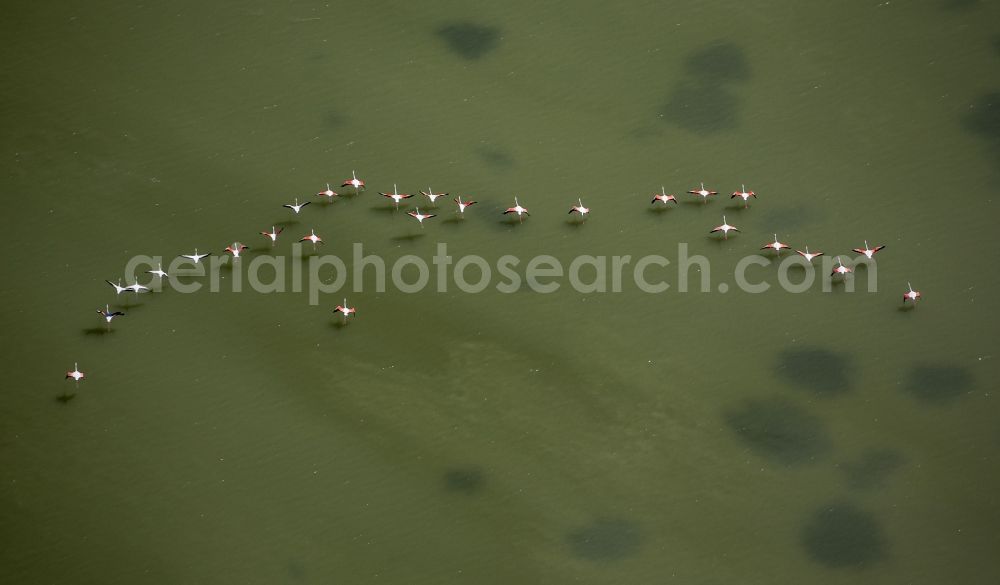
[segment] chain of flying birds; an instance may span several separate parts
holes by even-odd
[[[118,282],[106,281],[118,295],[129,292],[136,294],[149,292],[150,288],[137,283],[125,286]],[[675,195],[668,194],[661,185],[661,192],[652,195],[651,204],[665,207],[669,204],[678,204]],[[394,183],[392,192],[379,192],[382,196],[392,200],[396,208],[415,195],[398,192],[398,187]],[[502,213],[506,215],[515,214],[520,224],[531,213],[514,197],[514,206],[506,208]],[[571,206],[568,213],[576,215],[580,223],[585,222],[591,210],[578,198],[576,205]],[[709,234],[721,233],[723,239],[728,239],[729,232],[739,232],[738,227],[728,224],[724,214],[722,224],[710,229]],[[853,272],[853,268],[846,266],[838,255],[831,277],[843,279]],[[343,181],[341,187],[351,187],[357,195],[365,188],[365,183],[352,170],[352,177]],[[775,233],[773,241],[762,246],[760,250],[769,250],[779,257],[783,249],[792,249],[789,245],[779,241]],[[923,294],[908,283],[908,290],[903,295],[903,303],[914,307]],[[870,248],[866,239],[863,248],[855,248],[851,250],[871,260],[886,245],[880,245]],[[104,318],[109,331],[114,318],[126,315],[121,311],[112,311],[108,305],[96,311]],[[477,201],[458,196],[454,200],[457,215],[464,218],[465,211]],[[698,188],[686,192],[691,195],[701,197],[704,203],[719,192],[708,190],[702,182]],[[739,198],[743,200],[745,209],[749,206],[749,200],[758,196],[752,191],[747,191],[742,184],[741,189],[731,194],[731,199]],[[356,308],[349,306],[345,297],[343,304],[335,307],[333,311],[342,315],[346,324],[348,317],[356,314]],[[422,213],[418,207],[406,214],[417,220],[422,228],[424,222],[437,216],[431,213]],[[249,247],[237,241],[226,247],[224,251],[236,258]],[[73,379],[77,386],[86,375],[75,362],[73,370],[66,373],[65,379]],[[437,199],[450,196],[448,193],[435,193],[429,187],[427,191],[419,191],[435,208]],[[322,239],[312,228],[309,234],[303,236],[298,242],[310,242],[315,250],[316,244],[324,244]],[[820,251],[812,251],[806,246],[804,251],[794,250],[810,264],[814,259],[825,254]],[[263,231],[259,233],[269,238],[273,246],[284,229],[272,226],[271,231]],[[300,203],[296,197],[294,203],[282,205],[298,215],[310,201]],[[211,253],[199,253],[196,247],[193,254],[180,255],[197,264]],[[168,273],[162,270],[162,265],[158,265],[157,269],[145,271],[161,280],[169,278]],[[326,189],[316,194],[331,200],[340,195],[327,184]]]

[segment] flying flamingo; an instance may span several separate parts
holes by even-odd
[[[903,298],[903,302],[910,301],[915,308],[918,300],[922,297],[922,292],[912,289],[912,285],[908,282],[908,292],[904,293]]]
[[[410,194],[402,194],[398,193],[398,189],[395,183],[394,186],[394,193],[388,193],[380,192],[382,196],[392,199],[395,203],[395,207],[398,209],[401,201],[408,198],[413,196]]]
[[[505,214],[516,213],[518,217],[519,222],[523,221],[522,219],[522,215],[529,215],[528,210],[520,205],[516,196],[515,197],[515,206],[506,209],[503,213]]]
[[[425,196],[429,199],[432,206],[436,207],[435,202],[437,198],[446,197],[450,194],[446,193],[434,193],[429,186],[427,191],[420,191],[421,194]]]
[[[654,194],[651,203],[655,204],[658,201],[662,202],[665,206],[669,202],[677,203],[676,197],[671,194],[666,194],[664,186],[661,186],[661,193],[658,194]]]
[[[797,253],[811,263],[812,259],[823,255],[823,252],[810,253],[807,245],[805,252],[798,250],[796,250]]]
[[[338,197],[338,194],[332,190],[328,182],[326,190],[317,193],[317,196],[323,196],[327,197],[329,201],[332,201],[334,197]]]
[[[349,315],[356,314],[357,310],[353,307],[349,307],[347,303],[345,297],[343,305],[338,305],[334,308],[334,312],[342,313],[344,322],[346,324]]]
[[[839,256],[835,259],[839,264],[832,270],[831,276],[838,275],[842,277],[846,277],[846,275],[852,272],[852,269],[844,265],[841,260]]]
[[[231,245],[226,247],[224,252],[228,253],[232,255],[234,259],[238,259],[240,255],[243,250],[249,249],[249,247],[239,242],[233,242]]]
[[[716,227],[711,230],[710,229],[710,233],[723,232],[724,236],[724,239],[728,239],[728,232],[731,231],[739,232],[740,230],[734,226],[730,225],[726,222],[726,216],[723,217],[724,221],[723,224]]]
[[[124,287],[120,285],[121,280],[119,280],[117,284],[107,280],[105,281],[114,288],[116,292],[116,295],[120,295],[122,293],[130,290],[130,287],[126,286]]]
[[[856,253],[865,255],[869,260],[873,259],[874,255],[879,251],[885,247],[885,245],[881,245],[877,246],[873,249],[870,249],[868,246],[867,240],[865,240],[865,245],[864,249],[860,248],[855,248],[851,250]]]
[[[765,245],[761,247],[761,250],[768,249],[773,250],[779,257],[782,249],[790,248],[790,246],[786,244],[779,242],[775,233],[774,235],[774,241]]]
[[[696,190],[689,190],[687,193],[697,195],[702,197],[704,202],[707,203],[708,197],[713,195],[717,195],[718,192],[708,190],[704,188],[704,183],[701,183],[700,189]]]
[[[120,311],[110,311],[109,305],[106,304],[106,308],[103,310],[98,309],[97,312],[103,316],[106,321],[108,330],[110,331],[111,325],[112,320],[117,316],[123,316],[126,314]]]
[[[77,387],[79,381],[85,378],[85,373],[79,370],[78,365],[76,362],[74,365],[74,370],[66,372],[65,379],[69,379],[72,378],[77,383]]]
[[[197,264],[204,258],[211,255],[211,253],[199,254],[196,247],[194,254],[188,255],[181,255],[181,257],[187,258],[191,260],[196,264]]]
[[[458,210],[460,215],[464,218],[464,212],[466,208],[477,203],[476,201],[471,200],[463,202],[461,196],[458,196],[454,201],[458,206]]]
[[[316,244],[319,243],[321,244],[324,243],[320,236],[315,234],[314,230],[311,230],[311,234],[303,237],[298,241],[302,242],[307,241],[311,241],[313,245],[313,249],[315,250]]]
[[[272,242],[272,246],[274,246],[276,242],[277,237],[282,233],[283,229],[284,228],[280,228],[276,229],[273,225],[271,232],[263,231],[259,233],[268,237]]]
[[[436,216],[435,214],[421,214],[419,211],[419,207],[418,206],[415,211],[406,212],[408,213],[406,214],[417,219],[422,228],[423,221],[427,219],[432,218]]]
[[[139,292],[146,292],[150,291],[150,288],[140,284],[139,285],[137,282],[125,288],[134,292],[137,299]]]
[[[156,270],[147,270],[146,273],[151,274],[160,278],[161,279],[168,278],[168,273],[162,270],[162,264],[158,263],[158,266]]]
[[[585,207],[582,203],[582,199],[578,197],[578,205],[571,207],[569,214],[578,213],[581,219],[581,221],[585,221],[587,216],[590,212],[590,208]]]
[[[305,206],[310,204],[311,202],[307,201],[299,205],[297,198],[295,198],[294,204],[285,204],[282,206],[293,210],[296,214],[300,213],[301,209]]]
[[[355,171],[352,170],[352,178],[344,180],[341,187],[345,187],[349,186],[354,187],[356,195],[360,189],[365,189],[365,182],[357,178]]]
[[[748,206],[748,201],[750,197],[756,198],[754,191],[745,191],[745,185],[741,185],[741,191],[737,191],[732,194],[730,199],[738,197],[743,199],[745,203],[745,208],[749,207]]]

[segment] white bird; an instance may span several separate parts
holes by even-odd
[[[345,324],[347,321],[347,317],[357,312],[356,308],[347,306],[346,297],[342,305],[338,305],[334,308],[334,312],[342,313]]]
[[[195,248],[194,254],[186,255],[188,254],[183,254],[180,256],[192,260],[196,264],[200,262],[204,258],[211,255],[211,253],[199,254],[197,248]]]
[[[421,194],[426,196],[430,201],[433,207],[437,207],[436,206],[435,202],[437,198],[446,197],[450,194],[446,193],[434,193],[429,186],[427,191],[420,191]]]
[[[66,372],[65,379],[73,378],[76,383],[85,378],[85,374],[81,371],[79,371],[78,365],[76,362],[74,365],[74,370]]]
[[[409,198],[413,195],[404,193],[402,194],[398,193],[398,189],[396,184],[394,184],[394,193],[379,192],[383,196],[389,198],[393,200],[397,210],[402,200]]]
[[[590,211],[590,208],[585,207],[582,203],[582,199],[578,197],[578,205],[572,207],[568,213],[571,214],[575,212],[579,214],[582,221],[586,220],[587,215]]]
[[[105,281],[114,288],[116,292],[116,295],[120,295],[122,293],[130,290],[130,287],[126,286],[120,286],[120,279],[117,284],[107,280]]]
[[[471,200],[467,201],[463,201],[460,195],[454,200],[458,207],[458,211],[461,216],[464,217],[464,212],[466,208],[477,203],[478,202]]]
[[[315,234],[315,230],[311,230],[310,234],[303,237],[299,240],[300,242],[309,241],[312,243],[314,251],[317,243],[324,243],[321,237]]]
[[[124,316],[126,313],[119,311],[111,311],[108,305],[106,303],[106,308],[103,310],[98,309],[97,312],[103,316],[106,321],[109,331],[110,329],[110,325],[115,316]]]
[[[365,189],[365,182],[357,178],[354,170],[352,170],[352,178],[346,180],[342,183],[341,187],[345,187],[350,186],[354,187],[356,194],[358,193],[360,189]]]
[[[722,232],[724,235],[724,239],[728,239],[728,231],[734,231],[738,232],[740,230],[734,226],[728,224],[725,215],[723,216],[724,221],[723,224],[716,227],[711,230],[710,229],[710,233]]]
[[[272,242],[272,247],[276,242],[276,240],[283,230],[283,228],[277,230],[273,225],[271,232],[263,231],[259,233],[268,237]]]
[[[915,307],[918,300],[922,297],[922,293],[913,289],[911,284],[908,281],[908,292],[904,293],[903,298],[903,302],[910,301],[912,302],[913,307]]]
[[[417,219],[421,226],[424,220],[435,217],[435,214],[420,214],[418,206],[415,211],[414,211],[407,212],[407,216],[408,215]]]
[[[132,291],[137,295],[141,292],[147,292],[151,290],[150,288],[140,284],[136,283],[130,285],[126,288]]]
[[[226,247],[224,251],[232,255],[234,259],[238,259],[240,255],[243,250],[249,249],[249,247],[239,242],[233,242],[231,245]]]
[[[310,204],[312,202],[307,201],[299,205],[297,198],[295,198],[295,204],[285,204],[282,206],[291,209],[297,214],[300,212],[303,207]]]
[[[159,262],[156,270],[147,270],[146,273],[151,274],[158,277],[162,279],[169,277],[168,273],[162,270],[162,266]]]
[[[504,214],[516,213],[520,223],[522,220],[522,215],[529,215],[528,210],[520,205],[516,196],[515,199],[515,206],[506,209],[503,213]]]
[[[807,245],[805,252],[798,250],[796,250],[797,253],[811,263],[812,259],[824,255],[823,252],[810,253]]]
[[[317,193],[317,196],[324,196],[328,198],[328,200],[332,201],[334,197],[338,197],[338,194],[332,190],[328,182],[326,190]]]

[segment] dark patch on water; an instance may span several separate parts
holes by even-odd
[[[906,462],[905,457],[898,451],[890,449],[872,449],[867,451],[856,460],[844,464],[843,469],[848,486],[853,489],[860,490],[868,490],[882,487],[889,476]]]
[[[62,404],[67,404],[71,401],[77,397],[76,393],[64,393],[56,396],[55,399],[56,401]]]
[[[734,43],[728,42],[717,42],[693,53],[685,61],[685,71],[692,78],[717,84],[721,83],[744,82],[750,78],[750,66],[743,49]]]
[[[928,404],[941,405],[952,402],[971,390],[972,384],[972,376],[966,368],[948,365],[926,365],[914,367],[911,371],[905,390],[917,399]]]
[[[796,205],[768,209],[762,213],[762,224],[768,226],[780,226],[783,231],[796,231],[804,225],[813,222],[817,219],[818,214],[814,206]]]
[[[736,94],[725,88],[698,82],[683,82],[672,91],[659,113],[667,121],[683,129],[698,133],[711,133],[731,130],[737,127],[740,102]]]
[[[642,539],[639,527],[633,522],[625,519],[607,518],[600,518],[585,526],[571,532],[567,535],[566,540],[574,556],[579,558],[597,562],[617,561],[636,555],[641,545]]]
[[[1000,148],[1000,92],[991,92],[980,97],[970,108],[963,118],[963,126],[970,132],[990,142],[994,148]]]
[[[82,330],[83,335],[88,336],[93,336],[102,337],[109,334],[113,333],[114,330],[106,327],[94,327],[92,328],[86,328]]]
[[[786,466],[794,466],[812,463],[826,457],[831,450],[831,441],[822,420],[789,401],[775,398],[769,399],[748,400],[741,407],[732,409],[725,414],[726,423],[737,436],[755,453]]]
[[[802,529],[801,541],[808,555],[813,561],[832,568],[865,568],[885,559],[886,555],[887,543],[882,527],[876,518],[871,514],[849,502],[834,502],[816,511]]]
[[[849,355],[818,348],[805,348],[803,349],[788,349],[780,353],[776,370],[777,374],[792,383],[805,388],[818,395],[825,396],[834,396],[850,391],[853,384],[853,364]]]
[[[448,491],[470,495],[481,492],[484,486],[485,480],[485,475],[482,469],[477,466],[464,466],[447,470],[443,477],[445,487]]]
[[[288,575],[293,581],[300,582],[304,582],[306,577],[306,572],[304,567],[300,562],[293,560],[289,560],[286,564],[285,568]]]
[[[323,127],[329,130],[334,130],[343,128],[347,123],[348,117],[338,110],[330,110],[323,118]]]
[[[963,11],[978,7],[980,4],[980,0],[941,0],[941,8],[948,11]]]
[[[478,157],[489,166],[499,170],[508,170],[514,166],[514,159],[509,153],[503,150],[492,147],[481,147],[475,151]]]
[[[439,27],[435,32],[436,36],[443,40],[449,49],[457,55],[467,60],[479,60],[497,48],[501,39],[501,30],[497,27],[483,25],[468,21],[461,21],[452,23]]]
[[[683,65],[687,76],[672,89],[658,113],[666,121],[683,129],[699,133],[712,133],[735,129],[739,122],[739,114],[742,101],[733,85],[747,81],[751,76],[749,63],[743,50],[737,44],[726,42],[716,42],[690,54]]]

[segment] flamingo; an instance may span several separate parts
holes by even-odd
[[[701,183],[700,189],[696,190],[689,190],[687,193],[697,195],[702,197],[704,202],[707,203],[708,197],[713,195],[717,195],[718,192],[708,190],[704,188],[704,183]]]
[[[421,214],[419,211],[419,207],[418,206],[415,211],[406,212],[408,213],[406,214],[417,219],[422,228],[423,221],[427,219],[432,218],[436,216],[435,214]]]
[[[280,228],[276,229],[273,225],[271,232],[263,231],[259,233],[268,237],[272,242],[272,246],[274,246],[276,242],[277,237],[282,233],[283,229],[284,228]]]
[[[104,282],[106,282],[110,285],[115,288],[116,295],[120,295],[122,293],[130,290],[130,287],[126,286],[124,287],[120,285],[120,279],[117,284],[107,280]]]
[[[867,240],[865,240],[865,248],[855,248],[851,250],[856,253],[865,255],[869,260],[873,259],[874,255],[879,251],[885,247],[885,245],[881,245],[877,246],[873,249],[870,249],[868,246]]]
[[[823,255],[823,252],[810,253],[807,245],[805,252],[798,250],[796,250],[797,253],[811,263],[812,259]]]
[[[345,187],[349,186],[354,187],[356,195],[360,189],[365,189],[365,182],[357,178],[354,170],[352,170],[352,178],[344,180],[341,187]]]
[[[435,202],[437,198],[446,197],[450,194],[446,193],[434,193],[429,186],[427,191],[420,191],[421,194],[425,196],[429,199],[432,206],[436,207]]]
[[[234,259],[238,259],[240,257],[240,253],[244,250],[249,249],[249,247],[239,242],[234,242],[230,245],[225,248],[224,252],[228,253],[232,255]]]
[[[326,190],[317,193],[317,196],[324,196],[328,198],[331,202],[333,198],[338,196],[338,194],[332,190],[328,182]]]
[[[728,232],[731,231],[739,232],[740,230],[734,226],[728,224],[725,215],[723,216],[724,221],[723,224],[716,227],[711,230],[710,229],[710,233],[715,233],[721,231],[724,235],[724,239],[728,239]]]
[[[908,292],[904,293],[903,298],[903,302],[911,301],[913,306],[915,307],[918,300],[922,297],[922,292],[912,289],[912,285],[908,282]]]
[[[103,310],[98,309],[97,312],[103,316],[107,324],[108,330],[110,330],[112,320],[117,316],[124,316],[126,313],[119,311],[110,311],[109,305],[106,304],[106,308]]]
[[[85,378],[85,373],[79,371],[78,364],[74,362],[74,370],[66,372],[65,379],[73,378],[76,383]]]
[[[581,221],[585,221],[587,216],[590,212],[590,208],[585,207],[582,203],[582,198],[578,198],[578,205],[572,206],[568,213],[570,214],[574,213],[578,213],[581,219]]]
[[[838,275],[842,277],[846,277],[846,275],[851,273],[852,269],[844,265],[841,260],[839,255],[836,259],[838,265],[832,270],[831,276]]]
[[[661,193],[657,194],[654,194],[651,203],[655,204],[657,201],[661,201],[665,205],[669,202],[677,203],[676,197],[671,194],[666,194],[664,186],[661,186]]]
[[[779,241],[774,233],[774,241],[765,245],[761,247],[761,250],[769,249],[773,250],[779,257],[782,249],[790,248],[790,246]]]
[[[458,211],[464,218],[464,212],[466,208],[477,203],[477,202],[473,200],[465,201],[463,203],[461,196],[459,196],[454,200],[458,207]]]
[[[313,229],[310,234],[303,237],[298,241],[302,242],[307,241],[311,241],[313,245],[313,249],[315,250],[316,244],[319,243],[321,244],[324,243],[321,237],[315,234]]]
[[[750,197],[756,198],[754,191],[745,191],[745,185],[741,185],[741,190],[732,193],[731,198],[739,197],[743,199],[745,203],[745,208],[749,207],[748,206],[748,202]]]
[[[515,197],[515,206],[506,209],[503,213],[505,214],[516,213],[518,217],[519,222],[523,221],[522,219],[522,215],[530,215],[527,209],[521,206],[520,205],[516,196]]]
[[[199,254],[197,248],[195,248],[194,254],[186,255],[181,255],[181,257],[187,258],[191,260],[196,264],[197,264],[204,258],[211,255],[211,253]]]
[[[168,273],[162,270],[162,264],[158,262],[158,266],[156,270],[147,270],[146,273],[154,275],[162,279],[164,278],[168,278]]]
[[[125,288],[134,292],[137,299],[139,292],[147,292],[151,290],[150,288],[140,284],[139,285],[137,282]]]
[[[344,322],[346,324],[349,315],[356,314],[357,310],[353,307],[349,307],[345,297],[343,305],[338,305],[334,308],[334,312],[342,313]]]
[[[305,206],[310,204],[311,202],[307,201],[299,205],[297,198],[295,198],[294,204],[285,204],[282,206],[293,210],[296,214],[300,213],[301,209]]]
[[[379,192],[382,196],[392,199],[395,203],[395,207],[398,209],[400,202],[405,199],[412,197],[412,194],[402,194],[398,193],[398,189],[395,183],[394,185],[394,192],[390,194],[390,193]]]

